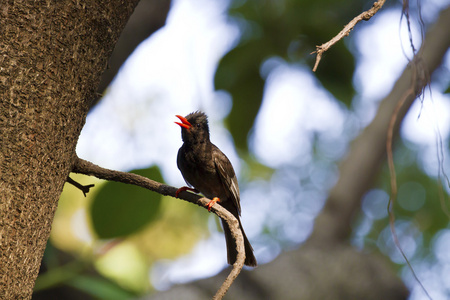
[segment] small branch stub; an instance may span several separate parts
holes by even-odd
[[[84,196],[86,197],[86,194],[91,190],[89,189],[95,186],[94,184],[84,185],[81,184],[74,180],[70,177],[68,177],[66,181],[67,182],[71,184],[76,187],[82,191]]]

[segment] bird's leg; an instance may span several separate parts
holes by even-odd
[[[210,211],[212,207],[216,202],[220,202],[220,199],[218,197],[214,197],[207,205],[208,209],[208,211]]]
[[[179,193],[183,191],[191,191],[195,193],[199,193],[199,191],[193,188],[191,188],[189,187],[185,186],[180,188],[176,191],[176,197],[178,198]]]

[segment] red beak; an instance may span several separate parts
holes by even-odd
[[[178,117],[180,119],[181,123],[179,122],[174,122],[177,124],[181,127],[188,129],[192,126],[190,122],[188,122],[186,118],[180,115],[176,115],[176,117]]]

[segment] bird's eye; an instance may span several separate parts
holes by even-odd
[[[198,123],[196,124],[197,128],[200,128],[202,126],[200,125],[202,124]]]

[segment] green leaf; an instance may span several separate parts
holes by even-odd
[[[450,85],[448,87],[447,85],[447,89],[443,92],[446,94],[450,94]]]
[[[161,203],[161,195],[133,185],[114,182],[107,182],[98,193],[93,202],[90,209],[93,227],[98,236],[103,239],[112,238],[129,235],[141,229],[148,224],[156,219],[159,215]],[[130,171],[133,173],[149,178],[162,183],[162,177],[158,167],[150,167],[152,168]]]
[[[64,283],[78,276],[82,272],[86,269],[86,264],[80,261],[75,261],[65,264],[67,265],[60,266],[50,269],[46,272],[38,276],[33,291],[37,292],[48,289],[53,288]]]
[[[67,282],[67,286],[68,285],[83,291],[97,298],[97,299],[120,300],[132,299],[136,297],[136,295],[122,288],[113,282],[106,279],[97,277],[84,275],[80,275]]]

